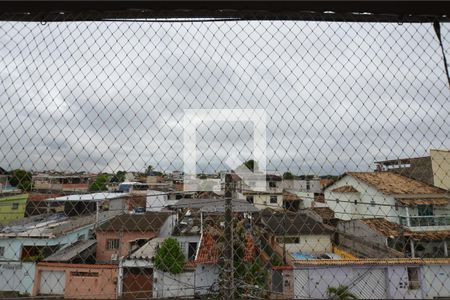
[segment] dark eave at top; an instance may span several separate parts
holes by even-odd
[[[442,22],[448,22],[450,13],[450,2],[446,1],[310,1],[210,1],[206,2],[196,1],[192,2],[184,1],[147,1],[0,1],[0,20],[21,21],[95,21],[125,19],[184,18],[257,20],[300,20],[333,21],[376,22],[432,22],[438,20]]]

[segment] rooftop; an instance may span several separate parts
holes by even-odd
[[[372,229],[382,234],[383,236],[390,237],[407,236],[411,234],[411,231],[407,228],[399,224],[391,222],[383,218],[368,218],[366,219],[361,219],[360,221],[364,223]]]
[[[131,254],[129,256],[130,259],[151,260],[155,255],[156,254],[158,245],[160,245],[166,238],[161,237],[157,237],[153,239],[152,239],[145,244],[140,248]]]
[[[49,214],[36,216],[22,219],[19,221],[12,222],[0,229],[0,238],[28,237],[29,238],[52,238],[88,225],[95,223],[95,215],[91,215],[75,217],[68,217],[61,213],[56,214]]]
[[[44,261],[51,262],[51,261],[58,262],[67,262],[75,258],[80,257],[81,253],[87,250],[91,249],[93,253],[94,250],[95,251],[96,240],[83,240],[75,243],[65,248],[59,250],[54,253],[46,258]]]
[[[334,231],[330,227],[318,221],[310,216],[306,213],[298,212],[297,213],[291,212],[282,212],[266,209],[261,214],[263,222],[268,230],[274,234],[278,236],[286,235],[313,234],[330,234]]]
[[[97,202],[107,200],[115,199],[124,197],[130,195],[127,193],[110,193],[106,192],[102,193],[103,192],[99,193],[84,194],[78,195],[71,195],[47,199],[46,201],[62,202],[79,201],[90,201]]]
[[[448,191],[442,189],[398,174],[389,172],[350,172],[346,174],[351,176],[368,184],[374,187],[381,192],[385,194],[397,195],[401,195],[434,194],[444,194]]]
[[[218,198],[196,198],[192,199],[182,198],[171,207],[176,208],[186,208],[197,209],[202,212],[206,212],[211,213],[218,212],[223,213],[225,210],[225,200]],[[245,200],[237,199],[232,199],[232,206],[233,212],[258,212],[259,210],[251,204]]]
[[[147,212],[144,214],[122,214],[115,217],[107,221],[98,227],[97,231],[138,231],[146,231],[159,232],[159,231],[167,219],[173,213],[169,212]]]
[[[358,193],[358,191],[352,186],[348,185],[344,185],[344,186],[339,187],[332,190],[331,191],[331,192],[340,193]]]

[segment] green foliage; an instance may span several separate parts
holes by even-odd
[[[183,253],[179,243],[175,238],[167,238],[161,245],[158,250],[154,258],[154,262],[155,268],[163,272],[168,272],[173,274],[177,274],[182,272],[184,267],[185,261],[185,257]]]
[[[283,174],[283,179],[287,180],[291,180],[295,178],[293,174],[290,172],[288,171]]]
[[[151,165],[149,165],[146,169],[145,174],[148,175],[154,170],[154,167]]]
[[[357,297],[349,291],[349,290],[348,286],[345,286],[341,285],[337,287],[328,287],[327,289],[327,293],[330,299],[346,300],[351,299],[357,299]]]
[[[258,170],[258,164],[255,160],[251,159],[252,160],[248,160],[243,163],[244,166],[250,170],[254,172],[256,170]]]
[[[31,173],[21,169],[15,169],[17,170],[10,171],[9,174],[9,183],[13,186],[25,191],[30,191],[32,188],[32,175]]]
[[[102,174],[98,175],[95,181],[89,186],[89,190],[92,192],[101,191],[107,191],[107,183],[110,182],[110,175],[106,174]]]
[[[234,281],[239,283],[234,291],[234,298],[266,298],[268,289],[268,284],[267,280],[268,276],[267,267],[262,260],[259,255],[254,256],[249,260],[244,260],[245,256],[246,241],[245,236],[246,232],[242,221],[234,222],[233,247],[233,259]],[[226,247],[223,239],[222,238],[221,247]],[[221,267],[222,271],[221,276],[226,276]]]
[[[125,180],[126,171],[119,171],[111,178],[110,182],[119,183],[124,182]]]

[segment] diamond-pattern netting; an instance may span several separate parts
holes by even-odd
[[[449,25],[431,17],[420,23],[393,23],[369,14],[367,22],[360,22],[364,15],[332,19],[331,15],[307,13],[297,20],[237,19],[142,19],[136,11],[136,18],[88,21],[78,17],[76,21],[53,17],[24,21],[2,17],[0,24],[0,264],[0,297],[56,297],[90,299],[195,297],[212,298],[322,298],[345,299],[450,297],[450,137],[450,90],[446,59],[449,54]]]

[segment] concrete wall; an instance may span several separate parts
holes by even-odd
[[[29,262],[0,262],[0,291],[15,291],[21,293],[25,293],[32,294],[33,285],[35,274],[35,263]]]
[[[297,269],[294,270],[294,298],[307,298],[328,299],[327,290],[330,287],[337,287],[343,285],[349,287],[349,291],[360,299],[372,299],[387,298],[385,276],[386,272],[386,268],[374,268],[374,269],[340,266],[338,267],[320,267]]]
[[[40,263],[37,267],[32,296],[40,295],[41,273],[46,270],[65,271],[65,285],[64,298],[75,299],[117,299],[117,293],[116,289],[117,283],[117,266],[107,265],[87,265],[71,264],[49,263]],[[92,274],[89,276],[82,276],[87,273]]]
[[[96,237],[97,241],[96,256],[97,262],[110,262],[112,254],[116,254],[119,256],[124,256],[129,254],[130,246],[129,242],[139,239],[152,239],[157,235],[153,232],[129,231],[123,230],[125,231],[96,231]],[[119,239],[119,249],[107,249],[107,239]]]
[[[337,226],[337,230],[339,233],[348,234],[382,246],[386,246],[386,237],[375,231],[367,225],[359,220],[352,220],[345,222],[339,222]]]
[[[435,297],[443,297],[450,298],[450,265],[428,265],[423,267],[423,283],[425,292],[424,295],[425,298],[431,299]]]
[[[16,195],[5,197],[0,198],[0,224],[6,224],[14,220],[24,218],[27,199],[28,199],[28,194],[22,194],[20,195]],[[17,205],[17,208],[14,206]]]
[[[430,151],[432,168],[433,172],[434,185],[441,188],[448,190],[450,189],[450,150],[437,150],[431,149]]]
[[[146,211],[160,211],[167,205],[168,201],[168,195],[169,194],[158,191],[149,191],[151,190],[147,191],[146,202]]]
[[[423,266],[415,265],[395,265],[349,266],[297,266],[294,270],[294,298],[309,298],[324,299],[328,298],[326,291],[329,286],[336,287],[340,285],[349,286],[349,291],[357,296],[358,299],[373,299],[377,298],[398,299],[432,299],[438,297],[442,297],[446,298],[450,297],[450,265],[445,264],[443,265],[427,265]],[[417,288],[411,288],[408,276],[408,268],[419,268],[419,279],[420,283]]]
[[[169,297],[191,297],[195,295],[203,295],[208,293],[212,285],[217,282],[219,274],[219,268],[215,265],[197,265],[195,269],[187,270],[179,274],[172,274],[154,270],[153,295],[154,298]]]
[[[299,252],[311,254],[321,254],[332,251],[331,237],[328,233],[324,235],[304,235],[298,236],[299,240],[299,243],[286,243],[285,246],[287,252],[290,253],[295,252]],[[284,243],[279,243],[282,248]]]
[[[253,205],[259,209],[264,209],[268,207],[273,208],[282,208],[283,206],[283,199],[282,195],[278,194],[268,195],[270,194],[262,194],[258,195],[257,194],[253,195]],[[276,196],[277,198],[277,203],[270,203],[270,197],[272,196]]]

